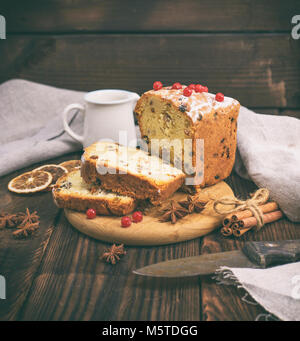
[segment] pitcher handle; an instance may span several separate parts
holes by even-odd
[[[67,119],[69,112],[75,109],[79,110],[80,112],[84,114],[85,112],[85,108],[80,104],[74,103],[76,104],[71,104],[69,105],[64,109],[62,117],[63,121],[64,130],[75,140],[81,143],[83,143],[84,137],[74,132],[70,127],[68,123]]]

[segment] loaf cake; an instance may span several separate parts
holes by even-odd
[[[197,189],[214,184],[228,177],[231,172],[235,160],[237,121],[240,105],[238,101],[220,94],[216,95],[206,92],[207,88],[203,87],[199,91],[195,91],[195,85],[188,87],[191,91],[186,90],[186,86],[176,83],[171,87],[162,87],[145,92],[138,101],[135,110],[142,137],[149,147],[149,151],[154,140],[159,141],[159,152],[161,157],[163,150],[169,148],[171,161],[174,165],[193,177],[201,179],[194,187]],[[196,143],[197,139],[203,140],[205,150],[200,155],[196,153]],[[170,146],[170,141],[179,141],[179,147]],[[191,139],[191,143],[185,146],[183,141]],[[184,159],[184,153],[190,157]]]
[[[139,199],[149,199],[153,205],[158,205],[164,200],[173,194],[183,183],[186,175],[180,170],[169,165],[163,163],[161,159],[155,156],[149,156],[149,154],[141,150],[130,148],[113,143],[107,142],[98,142],[86,148],[82,158],[81,175],[87,183],[97,183],[103,188],[124,195]]]
[[[75,170],[65,175],[58,180],[52,191],[53,195],[54,201],[58,207],[71,209],[84,212],[88,209],[93,208],[97,214],[104,215],[115,215],[119,216],[126,215],[135,209],[137,201],[130,197],[119,195],[99,188],[99,187],[92,184],[88,184],[84,182],[80,175],[80,170]]]

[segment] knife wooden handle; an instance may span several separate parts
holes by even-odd
[[[243,251],[250,260],[264,268],[271,266],[295,262],[300,260],[300,240],[287,240],[285,241],[277,241],[267,242],[263,241],[255,242],[246,242]]]

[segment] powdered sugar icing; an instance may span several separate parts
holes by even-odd
[[[237,105],[239,102],[232,98],[224,96],[224,100],[221,102],[215,101],[215,94],[203,92],[202,93],[192,92],[191,96],[187,97],[183,95],[183,89],[187,86],[182,86],[182,89],[171,89],[171,87],[165,87],[157,91],[153,90],[148,91],[149,94],[156,95],[171,101],[176,105],[184,110],[188,116],[192,118],[193,121],[196,121],[199,117],[199,116],[232,106],[233,105]]]

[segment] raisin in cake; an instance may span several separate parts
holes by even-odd
[[[120,216],[125,215],[133,211],[136,206],[136,202],[133,198],[120,195],[101,189],[99,187],[92,184],[88,184],[84,182],[80,175],[80,170],[76,170],[65,175],[59,179],[52,191],[54,200],[57,206],[63,208],[67,208],[85,212],[88,208],[93,208],[97,214],[104,215],[116,215]]]
[[[170,196],[183,184],[186,175],[179,169],[163,163],[161,159],[155,156],[151,156],[147,153],[141,150],[130,148],[113,143],[107,142],[98,142],[86,148],[82,158],[81,175],[86,182],[91,183],[99,181],[102,188],[118,193],[138,199],[149,199],[153,205],[157,205]]]
[[[226,97],[220,99],[213,94],[206,92],[197,92],[193,89],[190,96],[184,96],[185,85],[180,89],[173,89],[170,87],[164,87],[158,90],[151,90],[143,94],[137,103],[135,110],[142,137],[149,145],[156,139],[159,141],[160,154],[164,148],[170,150],[171,157],[171,161],[177,168],[179,160],[181,170],[188,174],[192,174],[195,169],[196,161],[202,164],[200,173],[192,175],[202,177],[197,186],[192,186],[198,188],[212,185],[228,177],[231,172],[235,160],[236,142],[237,120],[240,106],[239,102],[234,99]],[[196,160],[195,143],[196,139],[202,139],[204,143],[204,153]],[[170,145],[169,141],[175,139],[181,142],[179,148]],[[190,156],[190,160],[184,162],[183,151]],[[191,139],[190,145],[184,146],[184,139]]]

